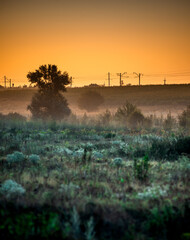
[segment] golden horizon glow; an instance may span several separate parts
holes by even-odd
[[[132,72],[142,72],[144,75],[142,79],[142,84],[163,84],[163,78],[166,77],[168,83],[190,83],[190,34],[189,30],[190,24],[190,1],[186,0],[179,1],[175,0],[166,0],[154,1],[146,0],[142,1],[138,0],[120,0],[116,1],[112,0],[80,1],[72,0],[68,1],[60,0],[35,0],[31,1],[17,0],[18,1],[8,0],[0,3],[0,13],[1,23],[0,27],[1,35],[0,43],[1,49],[0,72],[0,84],[3,85],[3,76],[5,75],[13,80],[16,85],[24,84],[28,83],[26,76],[29,71],[33,71],[43,64],[56,64],[60,70],[68,72],[74,79],[74,86],[80,86],[92,83],[102,84],[107,83],[107,72],[113,73],[111,85],[118,85],[119,79],[115,74],[119,72],[126,72],[130,73],[129,78],[124,79],[124,83],[138,84],[138,80],[133,77]]]

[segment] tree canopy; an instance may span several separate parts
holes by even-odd
[[[66,91],[65,85],[67,85],[71,82],[71,78],[69,76],[67,72],[63,72],[63,73],[59,70],[58,69],[56,65],[47,64],[49,65],[42,65],[34,72],[29,72],[27,75],[27,77],[30,83],[33,84],[39,88],[39,91],[43,91],[45,92],[52,91],[55,93],[62,92]]]

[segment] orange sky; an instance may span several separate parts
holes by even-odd
[[[0,0],[0,50],[1,54],[0,65],[0,84],[3,84],[3,76],[5,75],[13,81],[17,85],[27,83],[27,73],[36,69],[43,64],[56,64],[63,71],[68,71],[69,75],[74,77],[74,86],[80,86],[91,83],[107,84],[107,71],[112,73],[111,85],[119,85],[119,79],[115,74],[119,72],[129,72],[129,78],[124,79],[124,83],[138,84],[138,80],[133,77],[133,72],[142,72],[144,75],[142,79],[142,84],[162,84],[165,76],[168,83],[190,83],[190,0],[184,0],[87,0],[4,0]]]

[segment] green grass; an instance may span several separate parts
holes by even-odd
[[[65,124],[61,123],[25,122],[13,121],[5,122],[1,119],[0,124],[0,216],[0,235],[2,239],[33,239],[37,237],[43,239],[142,239],[188,239],[189,230],[190,208],[189,202],[190,194],[189,182],[190,178],[190,163],[188,147],[179,150],[181,145],[186,146],[189,142],[189,135],[177,130],[173,132],[160,130],[149,132],[142,129],[134,131],[124,128],[119,128]],[[5,181],[10,179],[21,185],[26,191],[21,191],[11,188],[3,192],[2,187]],[[25,158],[20,160],[16,152],[22,152]],[[31,156],[35,157],[36,161],[31,161]],[[9,157],[11,153],[11,161],[7,161]]]

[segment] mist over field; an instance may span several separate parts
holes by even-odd
[[[87,87],[81,88],[67,88],[67,92],[64,93],[65,98],[68,100],[69,106],[74,114],[81,116],[86,112],[88,115],[92,116],[103,112],[108,108],[111,112],[115,112],[117,108],[125,104],[126,100],[134,104],[140,108],[145,115],[155,114],[157,116],[163,115],[164,117],[170,112],[175,117],[179,114],[189,105],[190,101],[190,87],[189,83],[184,85],[168,85],[164,86],[160,85],[154,86],[141,86],[113,87],[95,87],[91,88]],[[19,88],[14,88],[12,89],[4,89],[0,90],[0,112],[6,114],[10,112],[17,112],[27,117],[30,117],[30,113],[27,109],[27,105],[29,105],[33,95],[38,91],[34,88],[27,88],[23,89]],[[98,111],[89,112],[82,110],[78,107],[78,101],[81,94],[86,92],[90,89],[99,93],[103,96],[105,100],[103,104],[99,107]]]

